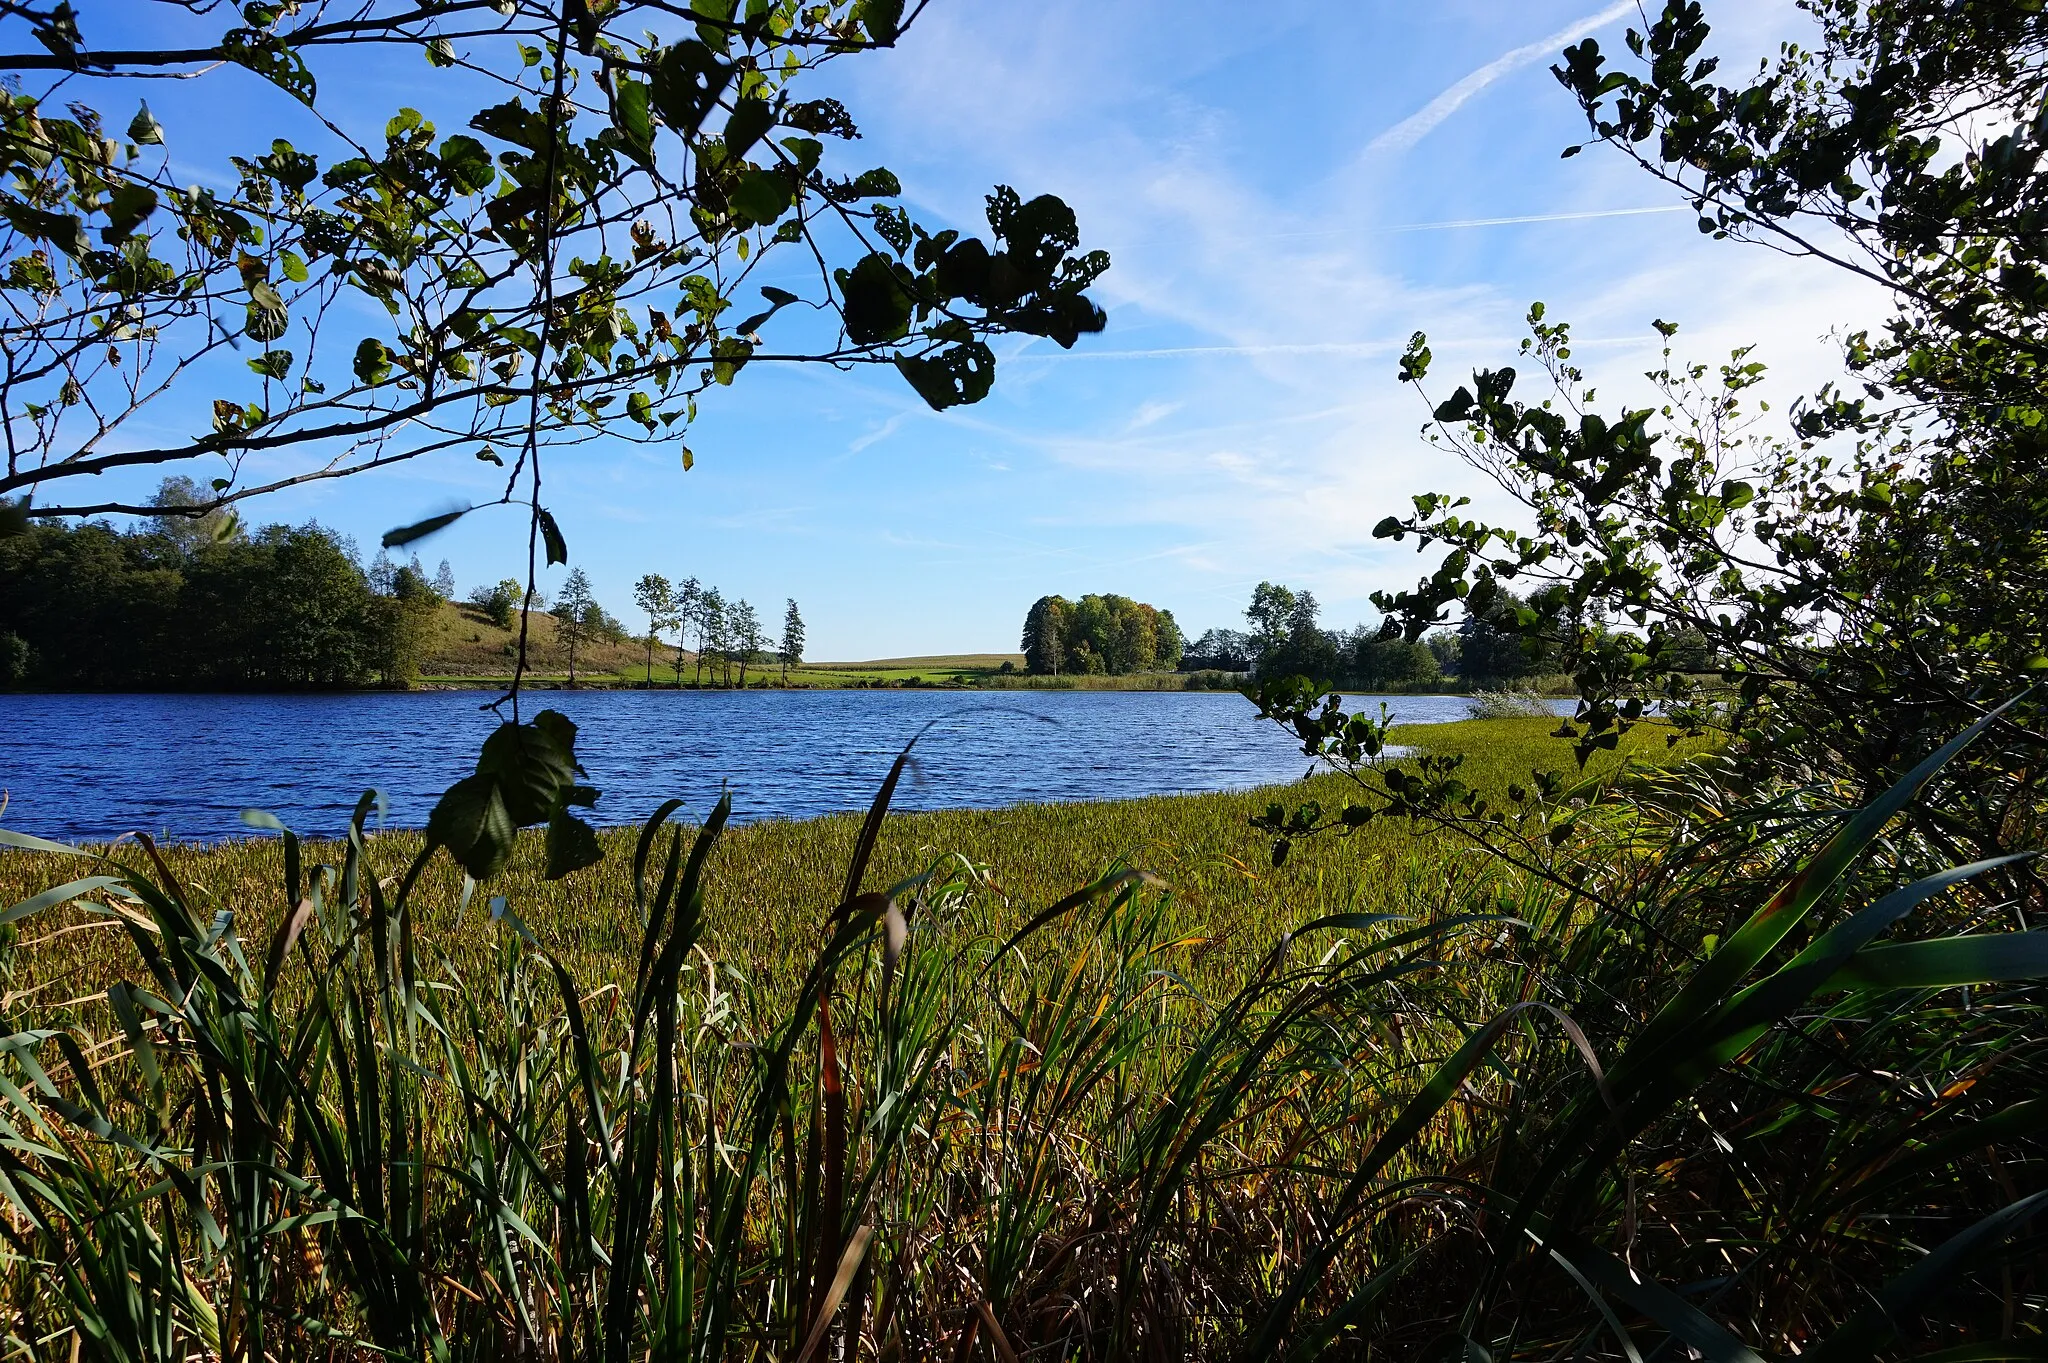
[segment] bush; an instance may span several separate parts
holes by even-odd
[[[1504,689],[1475,691],[1468,702],[1467,708],[1469,716],[1474,719],[1553,718],[1554,712],[1544,699],[1530,691]]]

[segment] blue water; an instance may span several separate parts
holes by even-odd
[[[579,754],[601,796],[594,817],[604,823],[638,823],[667,797],[684,798],[686,815],[705,814],[729,782],[739,819],[802,817],[865,807],[903,744],[933,720],[894,804],[900,808],[978,807],[1239,788],[1299,778],[1309,764],[1289,738],[1234,693],[839,691],[678,692],[540,692],[527,705],[558,708],[580,726]],[[486,692],[421,692],[308,695],[0,695],[0,826],[55,839],[102,839],[137,830],[187,840],[244,835],[241,809],[265,808],[303,834],[339,833],[362,790],[383,790],[389,826],[421,826],[440,791],[468,772],[496,718],[478,708]],[[1394,716],[1410,723],[1465,718],[1462,697],[1387,697]]]

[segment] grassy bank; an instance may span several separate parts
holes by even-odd
[[[1650,778],[1633,802],[1551,808],[1523,866],[1398,820],[1302,846],[1277,870],[1245,820],[1269,799],[1343,801],[1330,777],[1271,791],[897,816],[865,848],[860,820],[846,816],[665,839],[607,832],[605,863],[556,884],[539,879],[538,841],[464,910],[458,878],[438,860],[411,881],[412,834],[300,849],[301,907],[281,934],[288,850],[275,842],[175,848],[119,886],[82,881],[32,919],[7,955],[14,1035],[0,1051],[0,1195],[13,1210],[0,1275],[24,1357],[236,1356],[821,1359],[1627,1357],[1812,1352],[1870,1358],[1907,1332],[1958,1360],[2037,1356],[2039,1280],[2013,1191],[2038,1180],[2043,1001],[2027,987],[1950,988],[2012,977],[2037,948],[1960,880],[1916,891],[1921,931],[1992,929],[1976,938],[1861,950],[1892,919],[1830,910],[1825,938],[1799,927],[1833,885],[1851,910],[1896,884],[1912,848],[1873,843],[1882,819],[1845,825],[1812,788],[1762,821],[1739,819],[1705,767]],[[1574,770],[1543,719],[1415,727],[1396,740],[1463,758],[1462,781],[1496,800],[1536,768]],[[49,852],[0,854],[0,901],[80,871]],[[1769,889],[1836,827],[1825,867],[1764,907]],[[1645,726],[1626,755],[1683,758]]]

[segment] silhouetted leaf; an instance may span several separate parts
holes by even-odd
[[[390,530],[383,535],[381,543],[385,548],[399,547],[427,537],[447,527],[468,513],[474,507],[464,507],[435,515],[410,525]]]
[[[547,509],[541,507],[536,513],[544,542],[546,562],[551,565],[568,563],[568,556],[565,539],[555,519]]]

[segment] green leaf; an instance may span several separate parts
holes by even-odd
[[[2024,1197],[1985,1217],[1942,1243],[1905,1273],[1875,1289],[1874,1302],[1816,1348],[1804,1354],[1808,1360],[1868,1359],[1898,1335],[1901,1322],[1915,1319],[1969,1262],[2015,1233],[2048,1206],[2048,1190]]]
[[[1825,982],[1824,989],[1871,990],[1945,988],[1961,985],[2048,978],[2048,930],[2010,933],[1986,933],[1870,947],[1856,953]]]
[[[473,775],[457,782],[441,796],[429,818],[426,832],[430,842],[445,847],[468,874],[479,881],[497,874],[509,862],[517,829],[510,818],[495,781],[483,775]]]
[[[991,389],[995,373],[995,356],[987,345],[978,340],[950,347],[933,357],[897,356],[894,362],[899,371],[934,410],[975,403],[985,397]]]
[[[629,154],[644,165],[652,165],[654,126],[652,114],[650,89],[645,83],[622,78],[618,83],[615,98],[615,125]]]
[[[1664,1048],[1685,1045],[1702,1019],[1718,1009],[1729,991],[1807,914],[1861,852],[1934,774],[1999,718],[2013,702],[2007,702],[1937,750],[1839,829],[1826,845],[1696,971],[1654,1017],[1614,1066],[1614,1082],[1622,1085],[1637,1067],[1668,1068]]]
[[[286,377],[293,362],[293,352],[286,350],[271,350],[258,357],[247,361],[248,367],[255,373],[274,380],[281,380]]]
[[[158,196],[149,186],[125,181],[113,189],[107,209],[108,224],[100,233],[107,246],[117,245],[128,238],[158,207]]]
[[[720,337],[712,346],[714,361],[712,368],[714,381],[722,385],[730,385],[751,356],[754,348],[751,343],[737,337]]]
[[[474,507],[463,507],[434,515],[413,524],[388,531],[382,536],[381,543],[385,548],[399,547],[427,537],[447,527],[468,513]]]
[[[902,0],[859,0],[854,9],[854,18],[866,31],[873,42],[885,45],[893,44],[901,30]]]
[[[0,206],[0,212],[16,230],[31,238],[47,242],[66,254],[75,258],[84,255],[90,247],[83,220],[77,216],[55,214],[32,208],[24,203],[11,200]]]
[[[859,197],[899,197],[901,192],[900,180],[887,168],[877,167],[864,172],[857,176],[852,183],[853,193]]]
[[[789,182],[781,175],[771,170],[750,169],[742,175],[738,184],[729,194],[729,202],[734,209],[755,224],[766,225],[775,222],[792,204],[793,192]]]
[[[1596,1246],[1574,1235],[1547,1237],[1533,1227],[1526,1233],[1568,1266],[1590,1288],[1609,1293],[1668,1331],[1671,1336],[1711,1363],[1764,1363],[1761,1357],[1715,1321],[1670,1290],[1630,1268]]]
[[[563,809],[555,812],[548,820],[545,841],[546,865],[544,879],[556,880],[601,861],[603,853],[594,830],[588,823]]]
[[[566,564],[568,559],[565,539],[555,519],[547,509],[539,508],[536,513],[544,543],[546,561],[549,565]]]
[[[566,811],[572,806],[590,806],[598,792],[576,783],[581,770],[574,757],[575,726],[558,712],[547,709],[526,724],[501,724],[484,743],[474,774],[452,785],[437,804],[427,824],[430,841],[445,847],[471,876],[480,881],[505,869],[513,853],[518,827],[547,822],[547,874],[551,880],[593,863],[602,856],[593,829]]]
[[[855,343],[865,345],[902,339],[908,333],[913,304],[907,270],[880,252],[870,252],[850,271],[842,269],[834,274],[843,294],[843,309],[848,335]]]
[[[121,876],[99,875],[80,879],[45,890],[0,912],[0,926],[7,925],[41,912],[73,901],[98,890],[121,884]],[[59,848],[67,853],[73,849]]]
[[[579,772],[573,756],[574,726],[557,712],[545,711],[530,724],[502,724],[486,740],[477,763],[477,774],[496,780],[504,807],[514,823],[522,826],[542,821],[563,804],[565,796]]]
[[[452,186],[465,194],[477,193],[489,188],[496,180],[496,168],[488,150],[477,140],[464,134],[458,134],[445,138],[438,153],[442,172]]]
[[[152,113],[144,100],[128,126],[127,133],[129,140],[142,145],[163,145],[163,129]]]
[[[382,342],[374,338],[365,338],[358,344],[353,363],[353,370],[358,380],[367,385],[380,384],[388,378],[392,370],[389,352]]]
[[[657,423],[652,414],[652,403],[648,393],[637,390],[629,395],[627,402],[627,414],[634,421],[651,430],[656,428]]]
[[[650,90],[651,101],[656,111],[672,129],[686,138],[693,138],[733,76],[733,68],[720,60],[705,43],[692,40],[679,43],[665,50],[653,67]]]
[[[773,112],[767,101],[757,98],[742,98],[725,126],[724,139],[729,161],[738,161],[774,124]]]

